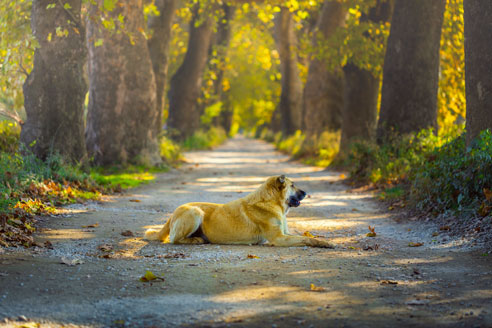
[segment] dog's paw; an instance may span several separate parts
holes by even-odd
[[[317,240],[317,243],[314,245],[312,246],[320,248],[325,248],[334,249],[336,246],[333,244],[327,241],[321,240]]]

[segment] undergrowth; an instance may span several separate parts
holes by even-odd
[[[392,139],[381,145],[373,143],[354,143],[344,165],[350,172],[350,178],[353,182],[365,184],[371,183],[381,190],[380,199],[398,202],[404,206],[408,205],[422,212],[437,215],[443,213],[453,213],[466,216],[475,215],[485,216],[491,214],[492,202],[492,136],[490,130],[483,131],[470,147],[466,147],[465,136],[461,127],[456,128],[441,135],[434,135],[431,130],[424,130],[417,134]]]
[[[206,131],[202,130],[196,131],[193,135],[189,137],[182,142],[182,148],[185,150],[199,150],[210,149],[219,145],[223,143],[227,138],[227,134],[223,128],[219,127],[212,127]]]
[[[277,149],[288,154],[294,158],[298,159],[307,164],[325,167],[329,166],[335,158],[339,150],[340,132],[330,132],[326,131],[317,136],[312,136],[308,137],[299,130],[294,134],[284,138],[280,132],[274,134],[267,129],[263,129],[259,135],[260,138],[266,141],[273,142]]]

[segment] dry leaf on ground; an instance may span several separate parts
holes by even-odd
[[[134,235],[132,231],[128,230],[121,232],[121,235],[124,236],[129,237],[133,237]]]
[[[375,227],[368,226],[368,229],[371,231],[365,235],[368,237],[376,237]]]
[[[317,286],[311,283],[310,286],[310,290],[313,291],[325,291],[325,288],[323,287]]]
[[[252,254],[248,254],[247,257],[249,259],[258,259],[261,257]]]
[[[142,282],[148,282],[156,280],[164,281],[164,279],[163,277],[159,277],[155,275],[155,274],[150,271],[147,270],[144,276],[140,277],[139,281],[140,280]]]
[[[310,238],[314,238],[315,236],[310,233],[309,231],[305,231],[303,234],[303,236],[310,237]]]
[[[113,245],[107,244],[102,244],[98,246],[98,249],[101,251],[105,252],[109,252],[113,250]]]
[[[424,243],[418,242],[411,242],[407,245],[410,247],[419,247],[424,245]]]
[[[395,285],[399,283],[397,281],[389,280],[381,280],[381,284],[384,285],[382,284]]]
[[[84,226],[81,227],[83,228],[94,228],[99,227],[99,223],[97,223],[93,224]]]
[[[137,202],[137,203],[142,201],[138,199],[131,199],[128,201],[133,202]]]

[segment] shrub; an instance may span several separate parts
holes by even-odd
[[[20,131],[20,127],[17,123],[6,121],[0,121],[0,152],[6,152],[12,154],[16,152],[19,146]]]
[[[490,190],[492,186],[492,133],[485,129],[470,147],[466,147],[464,134],[427,154],[426,159],[421,165],[413,169],[413,178],[411,189],[411,198],[420,209],[428,210],[434,213],[440,213],[450,210],[462,213],[470,212],[474,213],[478,210],[479,214],[486,215],[490,213],[491,199]]]
[[[160,153],[160,155],[164,162],[170,165],[175,165],[181,160],[182,156],[181,149],[178,144],[173,141],[167,137],[166,136],[162,136],[159,141]]]
[[[193,135],[184,140],[182,144],[182,147],[187,150],[192,150],[209,149],[219,145],[223,143],[227,139],[227,135],[224,129],[220,127],[211,127],[208,131],[200,130],[196,131]]]

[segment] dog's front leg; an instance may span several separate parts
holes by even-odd
[[[268,240],[274,246],[282,246],[286,247],[293,246],[307,246],[325,248],[335,248],[335,246],[327,241],[309,237],[303,236],[298,236],[286,235],[280,234]]]

